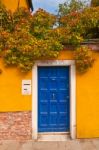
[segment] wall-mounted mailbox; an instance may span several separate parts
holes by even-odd
[[[22,80],[22,95],[31,95],[31,80]]]

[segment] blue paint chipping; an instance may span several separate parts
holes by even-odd
[[[59,67],[54,66],[56,67],[38,67],[38,132],[69,132],[70,128],[70,96],[69,75],[69,66],[63,67],[59,66]]]

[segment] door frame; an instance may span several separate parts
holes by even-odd
[[[75,139],[76,137],[76,76],[75,61],[73,60],[46,60],[42,61],[36,61],[36,62],[33,67],[32,70],[32,138],[35,140],[39,139],[38,138],[38,67],[40,66],[44,67],[42,66],[69,66],[70,68],[70,135],[71,139]]]

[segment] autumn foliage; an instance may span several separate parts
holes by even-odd
[[[49,13],[42,9],[37,10],[33,15],[26,9],[25,8],[21,8],[17,10],[13,13],[10,11],[6,10],[6,9],[2,4],[0,7],[0,24],[1,22],[0,31],[0,51],[1,55],[4,59],[5,64],[9,66],[10,65],[16,66],[22,70],[22,71],[26,72],[30,70],[35,62],[35,60],[46,59],[56,59],[58,56],[60,51],[63,49],[64,45],[69,44],[74,46],[75,48],[76,55],[74,55],[74,59],[76,60],[77,67],[79,71],[84,72],[89,68],[91,67],[93,63],[93,59],[91,55],[89,55],[89,49],[86,48],[78,48],[80,45],[80,43],[89,38],[98,38],[99,36],[99,7],[87,8],[84,9],[79,11],[73,11],[68,14],[64,15],[60,17],[56,17],[55,15]],[[80,54],[84,56],[80,60],[81,65],[78,65],[79,61],[78,61]],[[82,65],[83,62],[84,64],[86,59],[88,54],[87,65]],[[86,56],[85,53],[85,49],[86,49]]]
[[[14,65],[21,69],[23,71],[27,71],[31,70],[32,67],[35,61],[35,60],[44,58],[48,59],[50,58],[54,59],[58,56],[60,49],[61,51],[63,47],[58,38],[56,32],[54,35],[54,32],[53,27],[56,21],[56,17],[53,15],[52,15],[41,9],[39,9],[35,14],[34,12],[33,17],[31,14],[27,9],[23,8],[18,9],[17,11],[12,14],[11,12],[7,11],[5,7],[3,5],[1,8],[1,21],[2,23],[0,32],[0,50],[3,55],[4,60],[6,65]]]
[[[91,0],[91,6],[94,7],[99,6],[99,0]]]

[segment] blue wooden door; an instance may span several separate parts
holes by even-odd
[[[41,132],[68,132],[70,127],[70,103],[69,84],[69,67],[64,67],[58,66],[60,67],[39,67],[38,70],[38,131]]]

